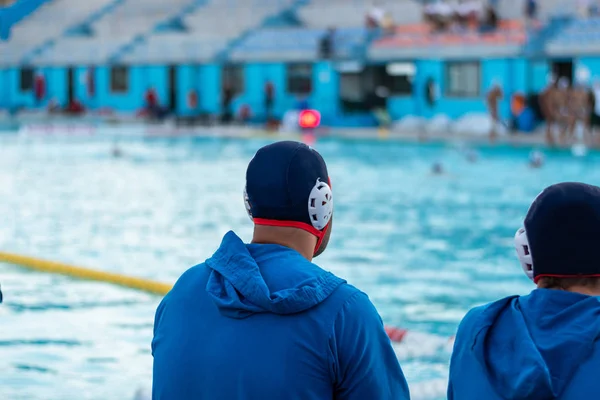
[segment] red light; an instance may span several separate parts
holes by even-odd
[[[321,117],[320,113],[315,110],[304,110],[300,112],[299,119],[299,127],[304,128],[312,129],[316,128],[320,125]]]

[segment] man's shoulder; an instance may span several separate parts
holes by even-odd
[[[471,331],[474,325],[483,318],[488,318],[488,316],[492,316],[497,314],[509,304],[519,298],[521,296],[510,296],[488,303],[471,308],[463,318],[460,323],[458,330],[458,335],[462,331]]]
[[[350,284],[345,282],[339,286],[336,290],[330,297],[331,300],[337,304],[336,308],[336,316],[338,317],[342,314],[344,314],[344,318],[356,318],[360,319],[370,314],[379,316],[378,312],[367,294]]]

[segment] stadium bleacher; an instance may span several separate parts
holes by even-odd
[[[498,32],[482,35],[474,33],[458,34],[432,34],[422,22],[422,3],[417,0],[398,0],[385,2],[383,7],[390,15],[398,28],[391,34],[371,42],[372,36],[365,27],[365,17],[373,3],[369,0],[86,0],[51,0],[13,27],[10,42],[0,42],[0,64],[16,64],[26,62],[33,64],[97,64],[107,62],[141,63],[170,62],[205,62],[225,53],[231,60],[240,61],[306,61],[318,58],[319,42],[329,28],[337,28],[334,38],[334,58],[355,58],[367,55],[374,59],[428,55],[433,48],[452,54],[502,55],[516,52],[526,41],[526,30],[522,18],[524,0],[507,0],[499,2],[499,13],[503,21]],[[597,35],[593,20],[584,28],[573,27],[563,39],[550,42],[547,49],[558,53],[572,43],[594,49],[592,42]],[[298,23],[278,26],[264,25],[267,19],[292,8]],[[564,0],[543,0],[539,5],[541,18],[545,18],[566,4]],[[179,29],[157,29],[162,22],[178,20]],[[73,27],[83,27],[78,35],[72,34]]]
[[[182,32],[156,32],[148,36],[144,42],[134,47],[132,51],[122,57],[123,62],[151,62],[167,60],[171,62],[198,62],[210,60],[226,48],[231,41],[253,29],[259,27],[265,18],[278,13],[292,5],[293,0],[248,0],[243,6],[235,7],[232,0],[212,0],[207,4],[188,14],[183,16],[182,21],[186,29]]]
[[[105,7],[115,0],[55,0],[44,4],[23,20],[12,28],[12,32],[10,40],[6,42],[0,42],[0,64],[13,64],[18,63],[32,50],[50,40],[60,37],[66,29]]]
[[[600,18],[579,19],[573,21],[553,39],[548,42],[545,49],[548,54],[557,56],[561,55],[584,54],[598,54],[600,51]]]
[[[424,24],[407,25],[398,27],[392,35],[377,40],[369,51],[370,58],[377,59],[398,56],[403,56],[409,53],[431,54],[433,48],[438,55],[471,54],[498,55],[502,53],[513,53],[526,42],[527,37],[524,22],[517,20],[505,20],[500,22],[498,29],[493,32],[482,34],[476,32],[458,33],[431,33],[428,26]]]

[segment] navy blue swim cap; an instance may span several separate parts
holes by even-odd
[[[246,177],[245,201],[247,210],[256,225],[283,226],[300,228],[314,234],[318,239],[317,249],[322,240],[333,211],[333,200],[330,185],[330,180],[325,162],[322,157],[317,151],[302,143],[290,141],[283,141],[268,145],[258,150],[248,167]]]
[[[577,277],[600,277],[600,187],[579,183],[560,183],[547,188],[535,199],[528,212],[524,223],[532,259],[534,281],[537,282],[542,277],[556,277],[560,278]]]

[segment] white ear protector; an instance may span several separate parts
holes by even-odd
[[[320,231],[324,229],[330,221],[333,211],[333,203],[332,190],[328,184],[317,179],[316,183],[309,196],[308,203],[308,211],[312,226],[316,229]]]
[[[333,211],[333,200],[332,191],[329,185],[318,178],[309,195],[308,202],[308,214],[312,225],[316,230],[321,231],[325,228],[331,219]],[[249,199],[246,188],[244,188],[243,197],[246,210],[251,220],[254,220],[251,209],[251,205]]]
[[[524,228],[520,228],[516,233],[514,239],[514,243],[518,258],[525,273],[533,282],[534,279],[534,269],[531,251],[528,240],[526,232]]]

